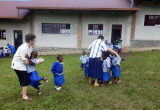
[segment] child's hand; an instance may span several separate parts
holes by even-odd
[[[118,66],[117,65],[116,70],[118,70]]]
[[[108,74],[108,69],[107,72]]]
[[[124,57],[122,61],[125,61],[125,59]]]
[[[102,61],[99,59],[97,59],[97,61]]]
[[[28,53],[27,55],[26,53],[25,58],[29,59]]]

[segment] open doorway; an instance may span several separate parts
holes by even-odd
[[[14,45],[16,50],[17,50],[19,46],[23,44],[22,31],[23,30],[14,30]]]
[[[112,25],[112,30],[111,43],[114,44],[116,43],[117,36],[119,38],[121,38],[122,29],[122,25]]]

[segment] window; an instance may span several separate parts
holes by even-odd
[[[145,21],[144,26],[160,26],[160,15],[145,15]]]
[[[4,39],[5,41],[6,37],[6,31],[4,30],[0,30],[0,39]]]
[[[62,24],[48,23],[43,23],[42,26],[42,33],[46,33],[57,34],[70,34],[70,24]]]
[[[88,24],[88,34],[91,35],[102,35],[103,33],[103,24]]]

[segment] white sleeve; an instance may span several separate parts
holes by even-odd
[[[92,47],[93,42],[88,48],[90,51]]]
[[[107,47],[105,43],[103,42],[102,41],[101,47],[103,51],[107,51],[108,48]]]
[[[80,60],[82,60],[82,56],[81,55]]]

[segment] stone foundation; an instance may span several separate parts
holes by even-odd
[[[160,47],[160,40],[131,40],[131,44],[130,47],[133,48],[139,48],[152,47]]]
[[[86,54],[90,51],[89,50],[85,48],[64,48],[50,47],[34,47],[34,51],[35,49],[39,54],[40,55],[50,55],[65,54],[81,54],[84,49],[87,53]]]

